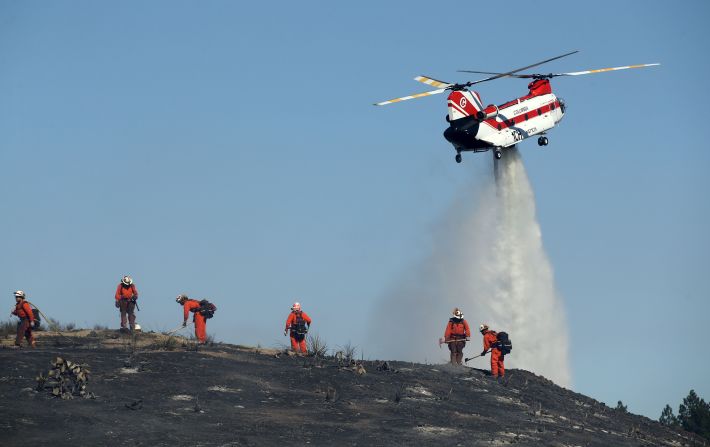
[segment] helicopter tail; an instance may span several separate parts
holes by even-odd
[[[449,122],[470,116],[476,116],[478,112],[483,110],[482,102],[478,93],[474,91],[460,90],[455,90],[450,93],[447,100],[448,106],[448,116]]]

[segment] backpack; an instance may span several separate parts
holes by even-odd
[[[296,316],[295,321],[291,326],[291,331],[299,335],[305,335],[308,331],[305,320],[302,315],[302,312],[296,312]]]
[[[37,308],[31,305],[31,307],[35,323],[35,329],[39,329],[40,323],[41,325],[41,320],[39,312]]]
[[[497,340],[496,345],[504,355],[510,353],[512,349],[512,344],[506,332],[497,332]]]
[[[217,310],[216,306],[205,299],[199,301],[200,307],[195,311],[200,313],[205,319],[209,319],[213,317],[216,310]]]

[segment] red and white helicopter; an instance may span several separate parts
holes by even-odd
[[[446,120],[450,126],[444,131],[444,136],[456,149],[456,162],[461,163],[461,151],[483,152],[492,149],[497,160],[502,156],[501,149],[514,145],[527,138],[538,135],[538,145],[545,146],[549,143],[545,133],[559,123],[565,112],[565,103],[552,93],[550,79],[559,76],[574,76],[611,71],[660,65],[656,63],[607,68],[565,73],[533,74],[517,74],[517,73],[578,52],[572,52],[504,73],[498,73],[464,70],[458,70],[461,72],[494,75],[486,78],[461,84],[452,84],[424,76],[417,76],[414,80],[439,88],[434,90],[381,102],[374,104],[378,106],[452,91],[448,97],[448,113]],[[529,93],[499,106],[489,105],[484,107],[479,94],[467,88],[477,84],[505,77],[532,79],[528,86]]]

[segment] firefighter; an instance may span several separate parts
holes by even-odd
[[[294,302],[291,308],[291,312],[287,318],[284,333],[285,337],[288,331],[290,333],[291,349],[301,355],[307,354],[307,348],[305,338],[312,322],[311,318],[306,313],[301,310],[301,306],[299,302]]]
[[[465,346],[465,342],[469,340],[471,335],[469,326],[462,313],[457,307],[453,311],[453,316],[447,324],[444,336],[444,340],[448,345],[450,352],[450,363],[453,365],[461,365],[463,358],[463,349]]]
[[[504,355],[500,348],[496,332],[489,329],[488,325],[484,323],[480,325],[480,331],[483,336],[483,347],[484,349],[480,356],[485,356],[490,350],[491,356],[491,371],[493,378],[504,377],[505,375],[504,360]]]
[[[182,326],[186,328],[188,317],[190,312],[193,312],[193,321],[195,328],[195,336],[198,340],[200,344],[205,344],[207,339],[206,332],[206,319],[200,311],[201,305],[199,301],[189,298],[186,294],[177,295],[176,302],[183,306],[184,318]]]
[[[35,324],[35,319],[33,311],[30,305],[26,300],[25,293],[21,289],[13,293],[16,300],[16,304],[15,308],[11,313],[20,319],[17,326],[17,333],[15,343],[16,346],[21,347],[23,335],[31,347],[35,349],[36,345],[32,332],[32,329]]]
[[[135,330],[135,309],[138,296],[138,292],[132,279],[130,276],[124,276],[121,280],[117,287],[115,295],[115,306],[120,310],[121,320],[121,331],[126,330],[127,318],[130,325],[130,331]]]

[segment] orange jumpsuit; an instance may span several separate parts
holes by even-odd
[[[465,346],[465,339],[470,337],[471,332],[468,324],[465,319],[461,319],[451,318],[447,325],[444,336],[445,341],[458,340],[454,342],[449,342],[448,345],[450,352],[450,360],[451,364],[462,364],[463,354],[463,349]]]
[[[126,328],[127,316],[129,325],[132,331],[135,326],[135,313],[134,315],[135,303],[132,299],[138,299],[138,293],[134,284],[126,287],[123,283],[119,283],[115,295],[115,299],[120,310],[121,320],[121,328]]]
[[[195,336],[201,343],[205,343],[206,339],[206,321],[205,317],[201,314],[199,312],[195,311],[193,316],[193,320],[195,328]],[[199,301],[191,299],[187,299],[183,305],[184,311],[184,322],[187,322],[189,314],[192,310],[200,308]]]
[[[16,304],[15,310],[11,313],[21,319],[18,323],[15,345],[20,346],[24,335],[29,345],[33,347],[36,345],[33,337],[31,324],[34,320],[34,314],[28,302],[23,299]]]
[[[296,329],[297,317],[299,313],[306,324],[310,327],[312,320],[305,312],[299,311],[292,311],[289,315],[286,321],[286,325],[285,329],[286,331],[290,330],[290,340],[292,349],[297,352],[307,353],[307,349],[305,337],[305,334],[297,334]]]
[[[491,349],[491,372],[493,377],[502,377],[505,375],[504,360],[504,355],[501,350],[497,346],[497,332],[488,330],[484,333],[483,342],[484,351]]]

